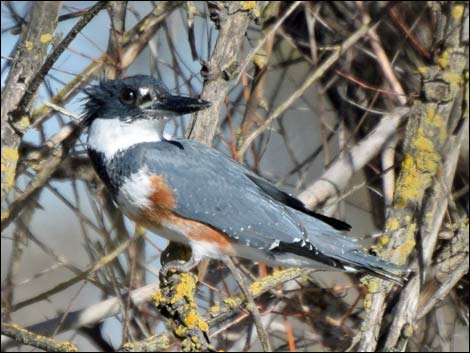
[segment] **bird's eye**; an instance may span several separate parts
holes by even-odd
[[[121,101],[125,104],[130,104],[134,103],[137,97],[137,95],[135,91],[131,89],[127,88],[123,89],[120,96]]]

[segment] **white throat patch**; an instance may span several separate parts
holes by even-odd
[[[89,129],[87,143],[89,148],[104,154],[107,159],[111,159],[117,151],[123,150],[133,145],[145,142],[157,142],[163,140],[163,131],[165,123],[164,118],[160,119],[147,119],[137,120],[126,123],[117,118],[113,119],[98,119],[93,121]]]

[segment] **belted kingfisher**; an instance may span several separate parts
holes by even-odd
[[[190,245],[193,253],[191,265],[205,256],[218,259],[228,255],[241,257],[265,263],[271,266],[289,266],[350,271],[361,271],[399,283],[406,268],[364,253],[358,243],[342,233],[351,227],[345,222],[316,213],[306,208],[302,202],[284,192],[221,152],[192,140],[182,139],[166,139],[163,134],[165,125],[170,118],[208,108],[210,103],[201,99],[171,95],[163,83],[150,76],[138,75],[131,77],[101,82],[85,91],[88,97],[85,104],[84,123],[89,127],[87,143],[88,153],[98,174],[123,212],[130,218],[169,240]]]

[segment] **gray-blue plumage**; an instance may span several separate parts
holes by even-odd
[[[374,272],[385,277],[390,276],[387,269],[401,272],[403,268],[369,255],[362,252],[358,243],[324,222],[305,213],[278,202],[265,192],[267,186],[280,193],[283,192],[262,178],[254,179],[253,173],[221,152],[190,140],[177,139],[172,141],[151,142],[138,144],[118,154],[108,165],[110,183],[118,188],[120,183],[143,166],[147,168],[149,175],[164,176],[176,199],[176,205],[174,212],[185,218],[201,222],[219,230],[245,245],[266,251],[266,255],[276,258],[277,262],[282,263],[284,258],[283,254],[296,254],[306,259],[313,260],[317,266],[321,264],[339,269],[352,268],[367,270],[369,266],[374,266]],[[262,179],[263,189],[258,185]],[[309,260],[304,265],[308,266]]]
[[[162,83],[150,77],[141,75],[124,79],[104,82],[87,91],[89,98],[86,104],[85,122],[90,126],[88,141],[88,151],[97,172],[115,199],[129,216],[139,218],[142,210],[149,206],[150,188],[149,181],[153,175],[163,179],[175,200],[175,204],[170,211],[184,219],[206,225],[226,235],[236,243],[241,256],[274,264],[311,267],[327,267],[348,270],[362,270],[387,279],[399,282],[406,269],[362,252],[358,243],[344,235],[342,231],[351,228],[347,223],[310,211],[298,200],[284,192],[219,151],[193,141],[181,139],[167,140],[163,139],[163,128],[167,120],[174,116],[202,109],[208,106],[208,102],[198,99],[171,96]],[[174,236],[174,229],[168,224],[170,237]],[[176,237],[182,241],[187,241],[185,237]],[[202,246],[196,242],[194,246]]]

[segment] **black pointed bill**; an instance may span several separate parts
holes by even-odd
[[[164,98],[152,103],[149,108],[151,109],[170,112],[180,115],[196,112],[207,108],[211,106],[211,103],[202,99],[180,96],[168,96]]]

